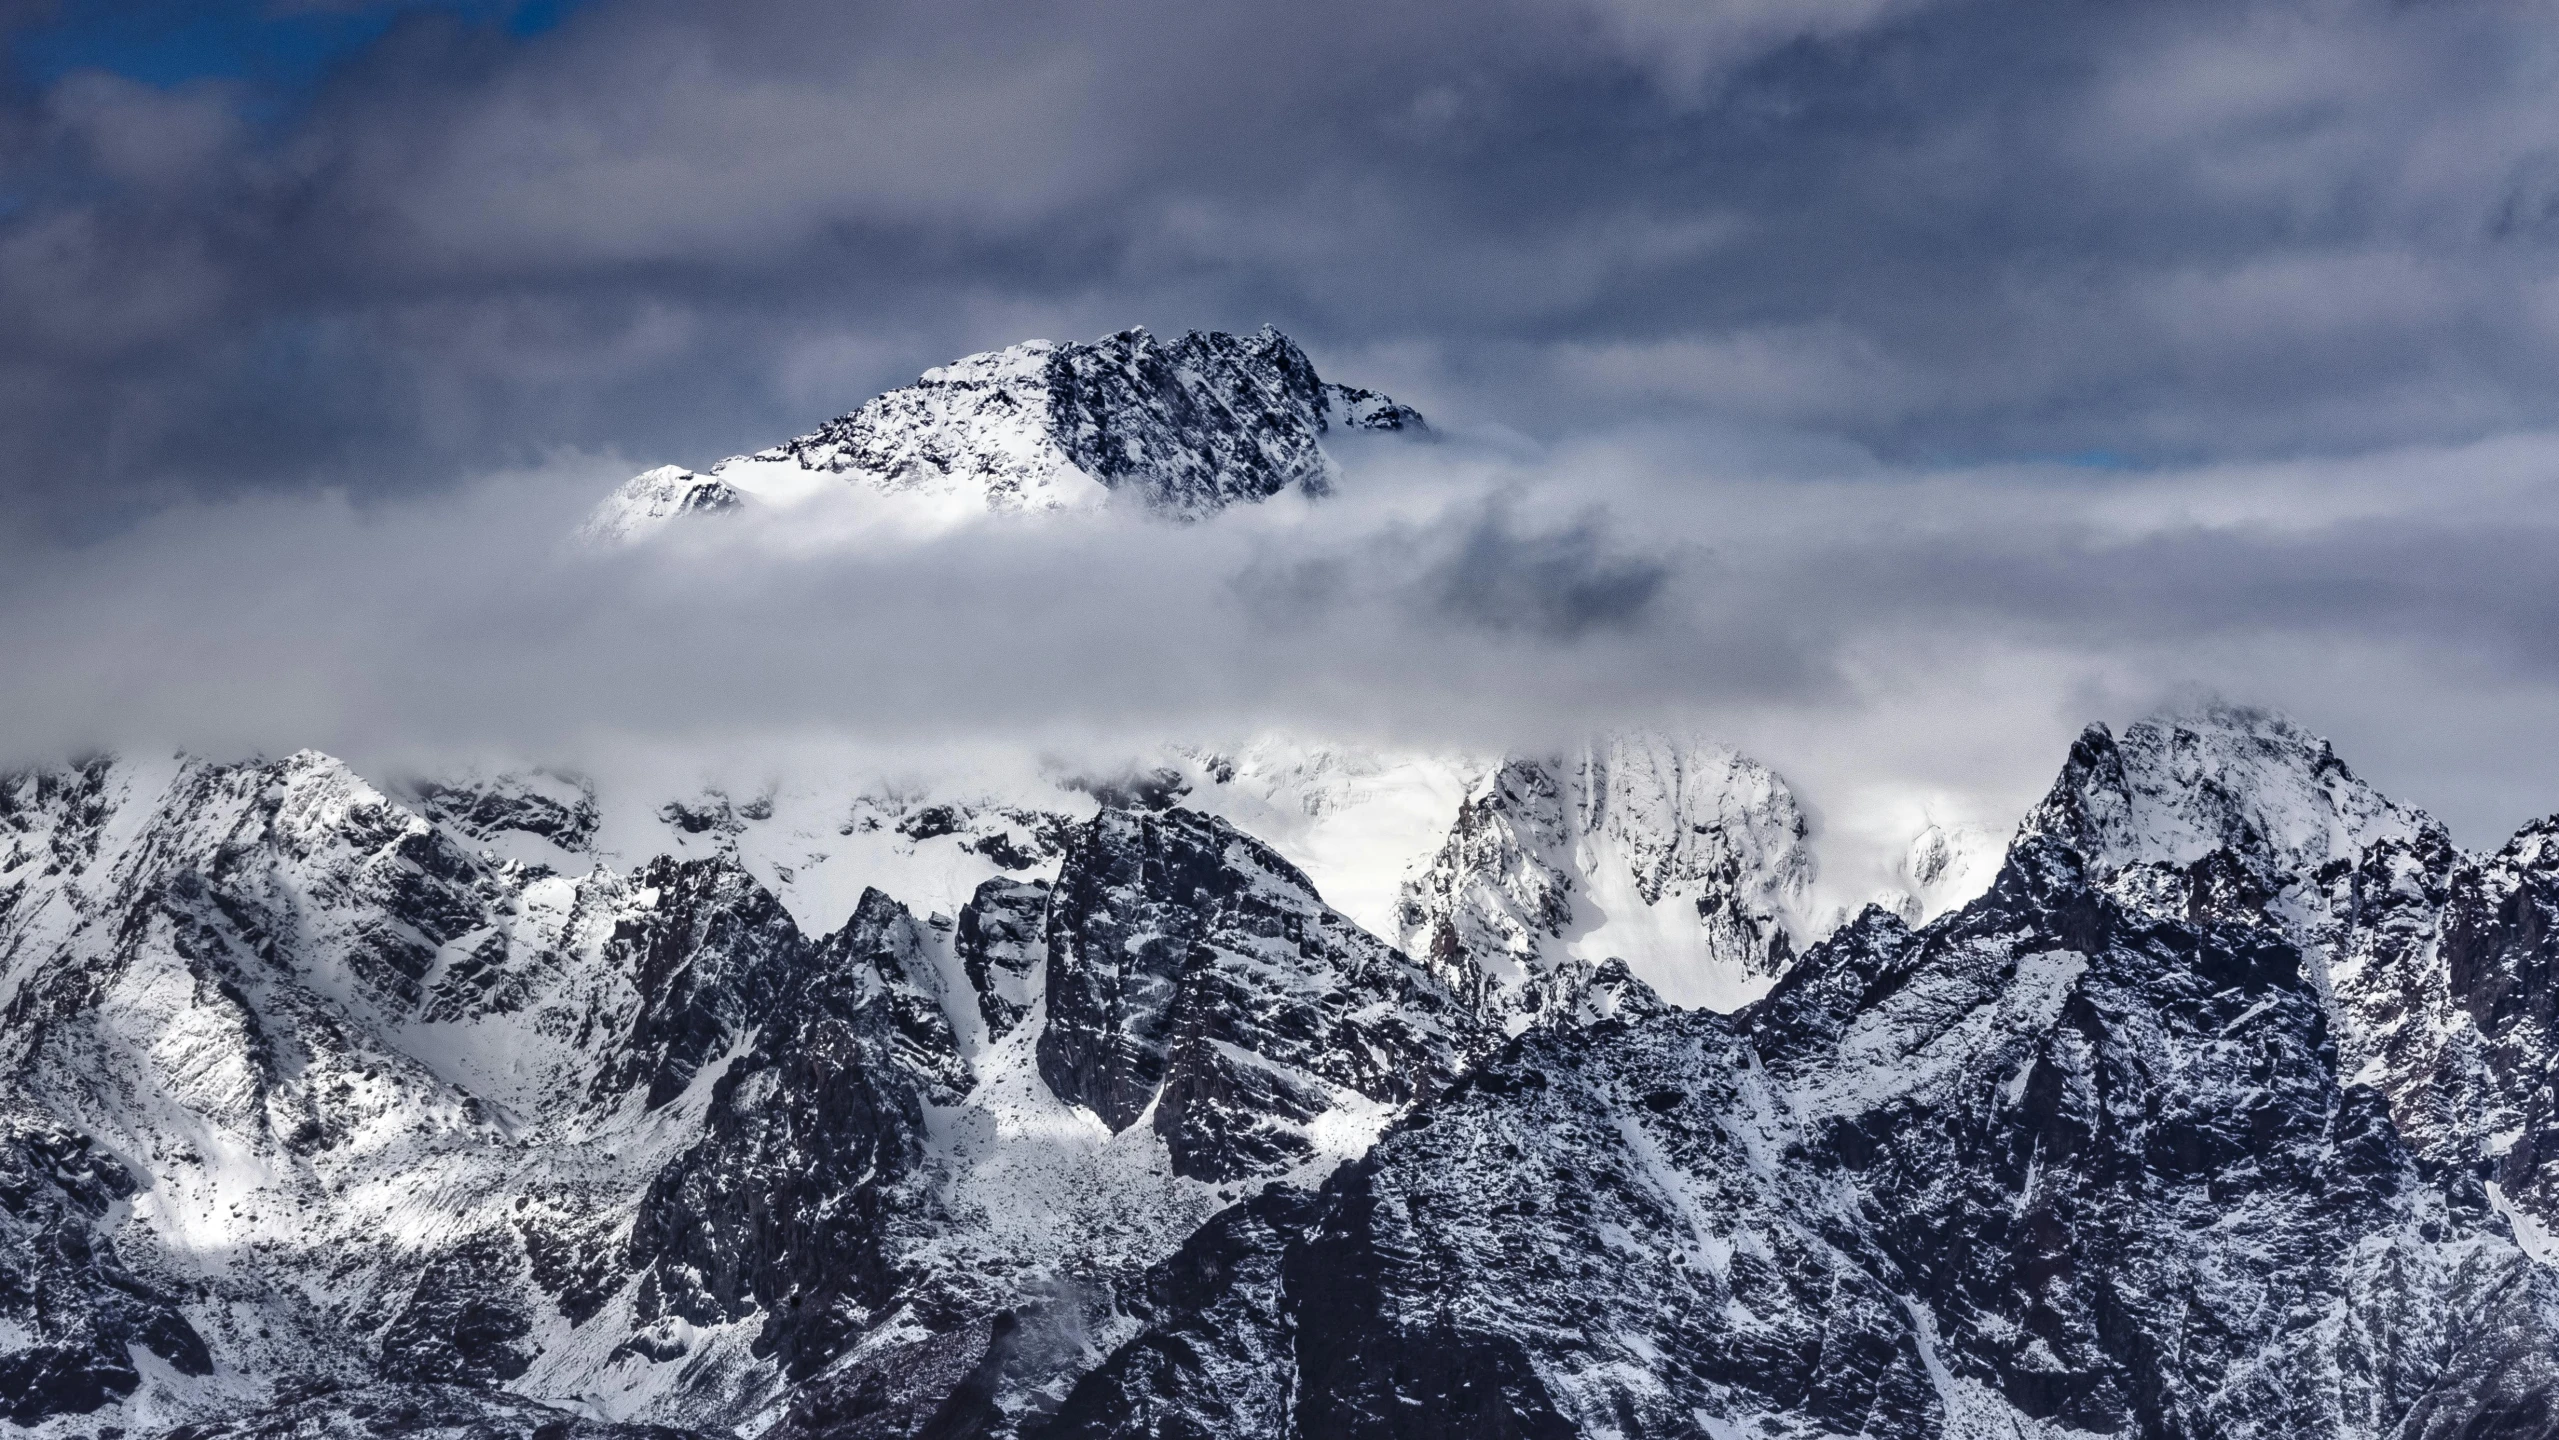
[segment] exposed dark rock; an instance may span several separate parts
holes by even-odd
[[[945,996],[943,974],[927,950],[934,943],[906,908],[879,890],[866,888],[845,927],[819,944],[816,963],[821,970],[857,969],[876,974],[885,986],[885,1007],[892,1021],[896,1056],[909,1073],[924,1081],[926,1097],[942,1104],[956,1104],[968,1091],[974,1079],[962,1054],[945,1007],[968,999]]]
[[[0,1319],[9,1338],[0,1341],[0,1415],[21,1426],[59,1415],[85,1414],[134,1391],[140,1380],[131,1351],[139,1346],[185,1375],[210,1375],[212,1358],[174,1296],[128,1272],[99,1226],[112,1207],[135,1192],[136,1178],[78,1131],[25,1113],[0,1112]]]
[[[533,1322],[518,1282],[524,1266],[515,1236],[503,1230],[476,1234],[444,1250],[425,1267],[399,1312],[385,1328],[380,1341],[382,1372],[393,1379],[490,1384],[522,1376],[539,1350],[529,1340]]]
[[[592,1093],[601,1102],[644,1086],[648,1108],[660,1108],[687,1089],[702,1066],[770,1012],[779,995],[810,963],[812,948],[776,899],[732,860],[725,857],[683,861],[660,856],[633,876],[633,887],[654,893],[654,901],[619,926],[612,942],[632,975],[643,1005],[618,1043],[615,1060],[599,1069]]]
[[[387,1382],[348,1387],[316,1386],[299,1388],[267,1407],[238,1417],[197,1422],[164,1431],[159,1440],[442,1440],[462,1436],[472,1440],[713,1440],[704,1432],[655,1425],[601,1422],[504,1392],[452,1384]]]
[[[1171,808],[1190,792],[1190,781],[1179,771],[1166,766],[1148,769],[1132,769],[1123,773],[1070,778],[1067,787],[1088,793],[1103,808],[1153,811]]]
[[[2553,1101],[2553,1074],[2559,1072],[2559,817],[2529,824],[2493,856],[2458,867],[2448,884],[2438,946],[2452,999],[2469,1023],[2450,1038],[2435,1077],[2433,1101],[2442,1111],[2477,1117],[2470,1129],[2476,1149],[2448,1154],[2446,1159],[2476,1160],[2507,1199],[2550,1229],[2559,1229],[2559,1101]]]
[[[907,1188],[921,1161],[924,1130],[921,1103],[945,1059],[919,1040],[900,992],[905,986],[866,961],[894,955],[906,913],[891,902],[866,899],[865,912],[827,945],[834,963],[802,966],[768,1007],[755,1046],[716,1081],[703,1137],[650,1185],[631,1234],[630,1263],[649,1272],[638,1299],[643,1319],[669,1313],[697,1323],[718,1323],[763,1312],[756,1353],[775,1355],[793,1379],[805,1379],[889,1307],[895,1297],[887,1246],[892,1217],[912,1199]],[[901,1059],[920,1054],[928,1070],[919,1075]]]
[[[991,1037],[1000,1038],[1018,1024],[1029,1007],[1046,965],[1045,916],[1051,887],[1045,882],[1018,882],[998,877],[982,883],[958,918],[954,944]]]
[[[1483,1023],[1413,962],[1321,904],[1306,878],[1268,847],[1217,819],[1178,809],[1157,812],[1103,811],[1072,841],[1048,909],[1047,1025],[1038,1042],[1039,1073],[1057,1095],[1090,1108],[1117,1131],[1152,1109],[1178,1174],[1225,1180],[1285,1168],[1309,1153],[1302,1125],[1333,1106],[1327,1085],[1390,1104],[1404,1104],[1453,1076],[1489,1042]]]
[[[937,804],[923,807],[901,819],[896,827],[897,832],[912,840],[920,841],[956,833],[968,823],[970,817],[959,807],[947,804]]]
[[[563,1194],[534,1203],[534,1196],[511,1217],[522,1244],[530,1277],[574,1325],[591,1320],[628,1280],[623,1265],[623,1250],[611,1212],[598,1212],[573,1195]]]
[[[583,852],[590,846],[600,820],[593,791],[585,782],[538,774],[508,775],[479,780],[423,780],[410,786],[419,811],[478,839],[493,840],[510,831],[537,836],[571,852]]]

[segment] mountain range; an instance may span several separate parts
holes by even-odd
[[[1029,757],[892,777],[830,771],[671,794],[562,769],[364,776],[332,757],[90,756],[0,777],[0,1411],[28,1436],[1089,1437],[2544,1436],[2559,1432],[2558,817],[2473,854],[2286,717],[2220,702],[2084,732],[2012,834],[1922,830],[1894,886],[1851,908],[1823,899],[1809,808],[1774,770],[1706,737],[1606,729],[1559,754],[1423,755],[1279,735],[1230,751],[1179,742],[1104,768]],[[583,543],[647,547],[745,510],[830,506],[889,525],[1122,504],[1175,523],[1344,484],[1344,433],[1429,436],[1409,407],[1322,379],[1296,345],[1271,331],[1027,344],[953,363],[772,451],[640,476],[599,504]]]

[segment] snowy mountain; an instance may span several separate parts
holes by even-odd
[[[2218,705],[2137,723],[2119,740],[2095,726],[2080,739],[2052,793],[2024,822],[2024,833],[2059,838],[2090,858],[2097,884],[2126,907],[2158,917],[2237,924],[2275,933],[2300,949],[2309,975],[2327,994],[2344,1075],[2386,1097],[2399,1132],[2427,1165],[2478,1174],[2535,1253],[2559,1259],[2559,1134],[2550,1117],[2548,1078],[2553,1060],[2550,918],[2558,914],[2552,822],[2533,823],[2490,856],[2463,855],[2433,818],[2385,798],[2354,775],[2326,743],[2278,715]]]
[[[1064,829],[1051,881],[987,879],[955,922],[867,891],[839,930],[813,937],[730,856],[660,857],[625,875],[598,864],[578,877],[464,845],[320,755],[265,765],[99,763],[10,783],[0,1006],[26,1116],[11,1121],[11,1247],[68,1277],[24,1290],[11,1361],[47,1378],[21,1418],[88,1416],[108,1402],[143,1424],[237,1409],[279,1381],[501,1383],[602,1414],[735,1425],[803,1382],[926,1386],[954,1331],[1039,1322],[1046,1349],[1017,1358],[1026,1405],[1114,1323],[1114,1292],[1248,1182],[1319,1174],[1364,1148],[1395,1110],[1462,1073],[1492,1034],[1423,970],[1323,905],[1293,865],[1209,815],[1105,806]],[[554,822],[561,806],[506,806],[537,789],[432,790],[449,814]],[[146,1180],[110,1156],[146,1157]]]
[[[1511,1415],[1531,1433],[1762,1425],[1762,1433],[2288,1434],[2509,1433],[2553,1392],[2548,995],[2559,851],[2544,823],[2490,856],[2465,856],[2287,721],[2225,708],[2085,735],[1985,895],[1917,930],[1883,907],[1824,939],[1803,913],[1811,866],[1802,811],[1775,774],[1712,744],[1637,735],[1483,767],[1271,742],[1113,774],[980,775],[983,790],[702,792],[633,820],[608,786],[529,772],[376,787],[316,753],[251,764],[98,759],[0,785],[0,1038],[13,1081],[0,1166],[0,1377],[31,1434],[215,1422],[276,1434],[340,1403],[368,1435],[468,1413],[505,1432],[632,1422],[783,1435],[1190,1433],[1370,1433],[1415,1399],[1461,1434]],[[1213,810],[1252,817],[1344,870],[1401,860],[1427,942],[1399,950],[1326,903],[1307,869]],[[1668,1003],[1651,978],[1708,975],[1761,993],[1728,1013]],[[788,901],[756,872],[832,836]],[[839,866],[883,879],[841,902]]]
[[[1047,1435],[2220,1436],[2546,1434],[2559,1373],[2559,1292],[2473,1185],[2442,1185],[2414,1160],[2375,1096],[2338,1075],[2321,996],[2292,947],[2247,927],[2157,919],[2114,901],[2080,855],[2047,836],[2025,837],[1988,895],[1917,933],[1881,908],[1807,953],[1764,1000],[1733,1017],[1694,1011],[1527,1032],[1312,1195],[1275,1189],[1217,1218],[1150,1279],[1151,1324],[1076,1386]]]
[[[1084,344],[1034,341],[957,360],[781,446],[722,461],[702,474],[669,465],[634,477],[598,507],[581,531],[590,540],[609,543],[643,538],[682,516],[730,512],[757,505],[789,507],[850,489],[903,516],[930,521],[985,513],[1083,508],[1123,495],[1152,512],[1191,519],[1291,489],[1318,496],[1330,489],[1338,469],[1320,442],[1334,431],[1422,432],[1419,412],[1369,391],[1323,381],[1294,342],[1267,327],[1249,336],[1197,331],[1168,342],[1137,328]]]
[[[1593,741],[1568,758],[1512,758],[1485,776],[1465,798],[1453,829],[1426,871],[1407,883],[1396,914],[1403,944],[1465,986],[1514,1033],[1536,1021],[1588,1008],[1591,979],[1613,958],[1667,1001],[1728,1011],[1764,992],[1792,961],[1798,939],[1809,931],[1813,865],[1806,822],[1782,778],[1724,746],[1661,735],[1629,734]]]
[[[330,758],[99,757],[0,778],[0,1408],[32,1440],[74,1436],[819,1440],[1122,1436],[2546,1436],[2559,1412],[2558,818],[2474,856],[2282,716],[2213,705],[2084,733],[2013,836],[1934,825],[1912,839],[1895,888],[1853,917],[1817,900],[1822,833],[1775,770],[1695,735],[1604,733],[1562,754],[1433,755],[1282,736],[1121,756],[805,751],[369,778]],[[1173,516],[1335,482],[1330,434],[1420,426],[1409,410],[1320,381],[1293,345],[1272,333],[1023,346],[951,365],[777,451],[625,486],[592,533],[632,539],[683,515],[836,496],[979,513],[1085,504],[1120,491]]]

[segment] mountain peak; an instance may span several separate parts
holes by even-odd
[[[2081,853],[2117,899],[2149,911],[2241,910],[2277,921],[2298,939],[2307,939],[2328,920],[2330,886],[2375,844],[2440,828],[2429,816],[2386,797],[2354,774],[2325,740],[2277,712],[2216,702],[2144,717],[2117,736],[2100,723],[2081,734],[2053,788],[2021,825],[2020,838],[2049,837]]]
[[[664,466],[630,480],[597,508],[580,533],[605,542],[637,540],[686,515],[795,504],[845,485],[937,517],[1089,507],[1125,494],[1151,512],[1189,519],[1293,489],[1315,496],[1330,490],[1337,467],[1320,442],[1339,430],[1419,432],[1427,428],[1418,412],[1374,392],[1323,381],[1296,342],[1268,325],[1247,335],[1194,331],[1168,341],[1138,327],[1082,344],[1035,340],[954,360],[778,447],[720,462],[704,473]]]

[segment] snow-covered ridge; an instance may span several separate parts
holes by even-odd
[[[2375,846],[2441,828],[2428,815],[2390,800],[2352,773],[2326,740],[2274,712],[2214,702],[2145,718],[2115,737],[2101,724],[2084,731],[2052,793],[2025,818],[2020,834],[2058,838],[2095,862],[2116,897],[2137,907],[2180,912],[2193,902],[2261,912],[2303,942],[2314,942],[2336,915],[2338,880]]]
[[[864,874],[909,883],[937,905],[921,914],[867,885],[845,918],[822,883],[798,888],[833,933],[800,926],[740,858],[788,869],[809,796],[702,792],[653,816],[676,851],[620,870],[600,860],[597,787],[548,774],[478,774],[378,788],[312,751],[275,762],[111,761],[0,778],[0,1037],[26,1118],[0,1123],[0,1181],[32,1164],[59,1179],[0,1192],[0,1267],[42,1254],[89,1254],[53,1310],[0,1290],[0,1375],[24,1362],[79,1381],[27,1412],[50,1433],[236,1414],[307,1378],[496,1384],[596,1414],[732,1426],[839,1359],[866,1377],[953,1349],[954,1331],[1018,1311],[1061,1336],[1060,1366],[1116,1323],[1112,1285],[1160,1257],[1243,1184],[1310,1182],[1363,1149],[1398,1109],[1468,1065],[1492,1033],[1401,957],[1325,905],[1291,864],[1212,816],[1166,808],[1192,785],[1181,774],[1060,775],[1038,796],[1077,815],[989,798],[869,793],[832,806],[828,834]],[[1050,995],[1136,952],[1116,941],[1112,908],[1158,915],[1224,959],[1181,976],[1150,1028],[1162,1051],[1142,1094],[1108,1124],[1043,1076],[1110,1049],[1114,1014],[1081,1014],[1082,1051],[1050,1015]],[[1263,755],[1280,772],[1256,794],[1340,813],[1393,771]],[[756,1229],[765,1214],[796,1215],[785,1235]]]
[[[1170,342],[1137,328],[1084,344],[1036,340],[954,361],[778,447],[725,460],[701,474],[669,465],[635,476],[598,507],[580,533],[593,542],[628,542],[655,533],[681,516],[732,512],[757,505],[787,507],[851,489],[891,516],[929,524],[988,513],[1084,508],[1123,494],[1152,512],[1192,518],[1291,489],[1318,495],[1330,489],[1337,467],[1320,442],[1334,431],[1422,431],[1421,415],[1375,392],[1322,381],[1295,342],[1269,327],[1249,335],[1194,331]]]
[[[2559,819],[2474,857],[2284,718],[2222,705],[2087,732],[1991,878],[1987,832],[1927,831],[1911,843],[1903,893],[1841,926],[1822,906],[1807,808],[1772,769],[1698,736],[1629,733],[1499,762],[1275,738],[1114,758],[968,752],[887,772],[776,754],[551,772],[496,768],[379,785],[312,751],[277,761],[109,760],[0,777],[0,1269],[34,1276],[50,1308],[0,1286],[0,1380],[43,1370],[85,1386],[46,1397],[29,1440],[224,1418],[324,1383],[417,1386],[785,1440],[938,1426],[1017,1440],[1163,1433],[1163,1403],[1233,1410],[1201,1435],[1272,1433],[1252,1419],[1366,1402],[1303,1341],[1403,1344],[1354,1279],[1411,1274],[1406,1313],[1454,1317],[1413,1341],[1422,1369],[1514,1333],[1552,1400],[1598,1434],[1607,1415],[1771,1417],[1778,1433],[2035,1433],[2124,1432],[2103,1393],[2059,1411],[2047,1375],[2139,1372],[2041,1294],[1931,1269],[1963,1244],[2044,1274],[2044,1221],[2067,1227],[2080,1295],[2186,1296],[2155,1256],[2203,1254],[2230,1353],[2322,1385],[2321,1354],[2249,1297],[2298,1282],[2374,1317],[2378,1339],[2452,1337],[2530,1387],[2559,1292],[2559,1119],[2546,1082],[2559,1053]],[[2238,1388],[2184,1400],[2223,1433],[2390,1434],[2267,1409]],[[1368,1155],[1384,1230],[1305,1225],[1338,1162]],[[1147,1368],[1212,1356],[1216,1385]]]

